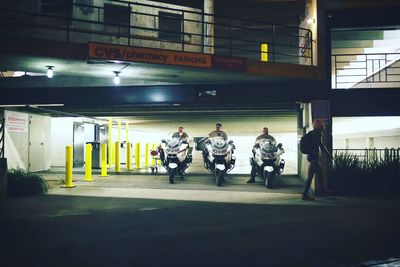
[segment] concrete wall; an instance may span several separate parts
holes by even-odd
[[[192,52],[202,52],[202,37],[193,34],[201,34],[203,30],[202,27],[202,10],[181,6],[152,1],[142,1],[128,0],[122,3],[104,0],[94,0],[93,4],[100,8],[86,9],[82,7],[75,6],[73,12],[73,18],[93,21],[93,23],[83,22],[74,22],[74,27],[90,30],[100,33],[108,33],[115,36],[104,36],[96,34],[80,33],[72,33],[71,38],[75,41],[79,42],[86,41],[93,41],[136,46],[165,49],[182,50],[182,44],[159,39],[158,35],[159,21],[158,17],[159,12],[164,12],[176,14],[183,14],[183,19],[195,21],[184,21],[184,50]],[[102,8],[106,3],[128,7],[128,3],[131,3],[131,12],[132,10],[130,25],[139,28],[133,28],[129,30],[126,28],[115,26],[106,26],[101,23],[104,21],[104,11]],[[131,39],[124,37],[115,37],[120,30],[122,36],[130,33]],[[142,4],[151,5],[146,7]],[[147,29],[140,29],[142,27]]]
[[[309,163],[307,160],[307,155],[301,153],[300,149],[299,148],[299,144],[302,136],[304,135],[311,130],[312,130],[312,123],[311,104],[309,103],[304,103],[303,106],[303,115],[302,113],[303,121],[303,128],[298,129],[297,143],[298,147],[298,176],[305,181],[307,177],[307,175]]]
[[[313,61],[311,63],[311,59],[303,57],[299,59],[300,64],[308,65],[312,65],[317,66],[318,64],[318,56],[317,52],[318,46],[318,26],[317,21],[318,23],[317,8],[317,0],[307,0],[306,3],[306,8],[305,13],[303,19],[300,24],[299,27],[311,30],[312,34],[312,49],[306,50],[304,55],[301,54],[301,50],[299,55],[302,56],[313,57]],[[299,47],[303,47],[306,45],[304,37],[300,37],[299,42]],[[299,36],[306,36],[307,34],[306,30],[300,29],[299,32]],[[309,18],[313,22],[311,23],[308,22]],[[311,48],[311,44],[307,47]]]
[[[65,146],[73,144],[73,122],[77,120],[76,118],[51,118],[51,148],[52,146],[51,155],[51,166],[65,166]]]

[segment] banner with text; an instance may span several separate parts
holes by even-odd
[[[96,43],[89,43],[88,52],[88,59],[95,59],[114,60],[132,62],[140,62],[158,64],[165,64],[185,66],[207,68],[211,68],[211,56],[206,54],[201,54],[166,50],[162,50],[146,48],[115,45]]]
[[[16,112],[6,111],[5,114],[5,126],[7,131],[10,132],[28,132],[29,120],[29,116],[28,114]]]
[[[247,62],[245,58],[229,56],[217,55],[213,55],[212,60],[212,64],[214,68],[229,70],[244,72],[247,70]]]

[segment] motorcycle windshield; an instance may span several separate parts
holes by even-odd
[[[182,143],[182,139],[177,135],[174,133],[170,133],[165,140],[165,148],[167,153],[170,154],[175,154],[179,152],[179,148]]]
[[[272,158],[276,157],[277,149],[276,141],[268,138],[266,138],[258,141],[258,143],[260,147],[261,153],[264,158]]]
[[[223,155],[227,153],[228,147],[228,139],[223,136],[215,136],[210,138],[212,149],[213,154],[218,155]]]

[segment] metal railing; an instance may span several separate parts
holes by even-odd
[[[268,44],[268,61],[307,65],[312,65],[312,34],[309,29],[272,24],[229,17],[217,16],[185,8],[180,9],[116,0],[118,1],[104,1],[108,6],[90,5],[68,1],[62,12],[44,13],[41,7],[36,5],[24,10],[0,6],[0,33],[14,35],[20,35],[38,38],[82,43],[97,42],[183,51],[244,57],[257,60],[261,59],[261,44]],[[176,22],[181,27],[173,29],[160,27],[160,21],[165,19]]]
[[[0,158],[4,158],[5,156],[5,152],[4,148],[5,144],[5,121],[4,117],[1,121],[0,128]]]
[[[374,149],[369,149],[365,148],[367,149],[333,149],[333,155],[336,156],[344,154],[348,155],[352,155],[355,156],[364,162],[369,163],[377,161],[399,161],[400,159],[400,148],[396,148]]]
[[[400,87],[400,53],[374,53],[372,54],[340,54],[332,55],[332,88],[335,89],[362,88],[393,87]]]

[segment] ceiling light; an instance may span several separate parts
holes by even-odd
[[[307,18],[307,23],[310,24],[311,24],[315,23],[315,19],[311,18],[309,18],[308,20]]]
[[[53,66],[46,66],[47,68],[47,77],[51,79],[53,77],[54,73],[53,68],[55,67]]]
[[[120,83],[120,79],[119,75],[120,71],[114,71],[115,75],[113,79],[113,81],[115,85],[119,85]]]

